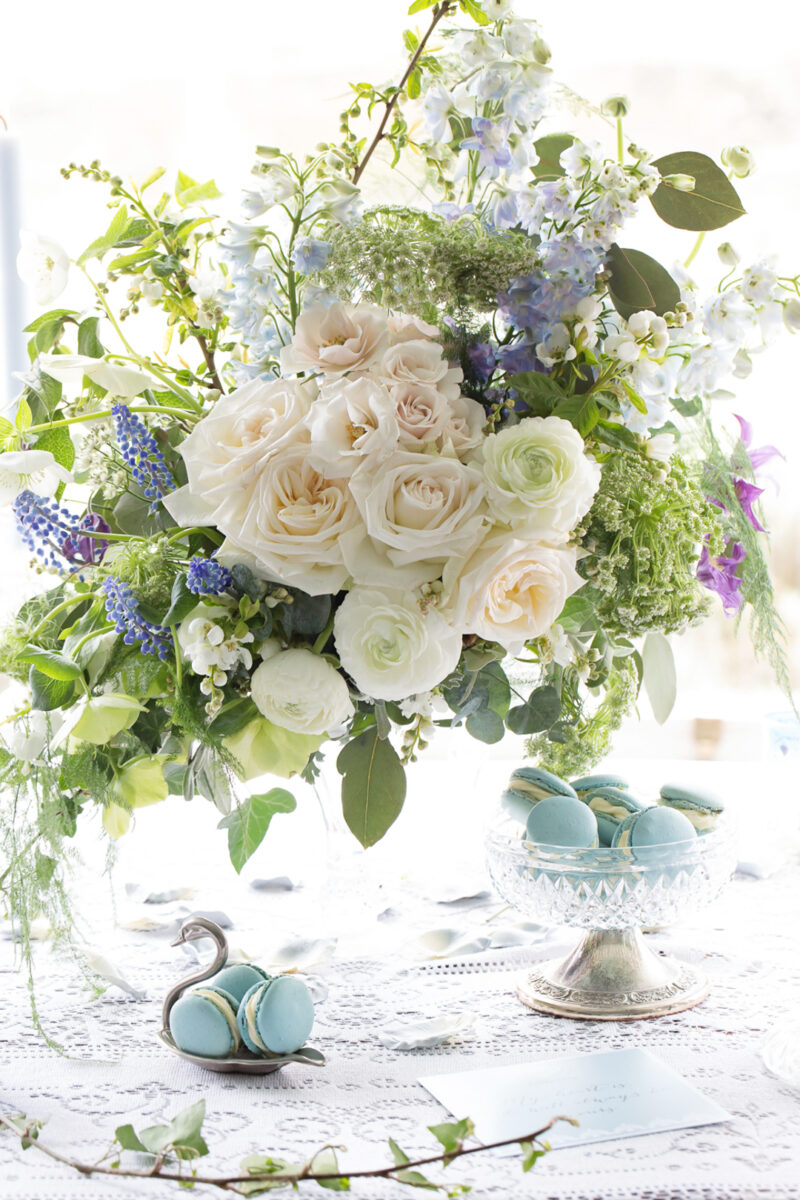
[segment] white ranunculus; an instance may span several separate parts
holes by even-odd
[[[38,362],[43,372],[67,386],[79,387],[84,376],[113,395],[125,399],[132,399],[146,390],[155,386],[155,382],[150,375],[136,368],[109,362],[104,359],[80,355],[47,353],[39,355]]]
[[[435,442],[443,436],[450,425],[453,416],[452,407],[442,391],[432,385],[407,382],[394,384],[389,391],[394,407],[401,445],[416,449],[426,444]]]
[[[0,505],[11,504],[21,491],[28,489],[42,496],[52,496],[60,484],[71,482],[71,474],[58,463],[50,451],[31,449],[32,450],[9,451],[0,453]]]
[[[69,257],[60,245],[51,239],[43,237],[30,231],[22,230],[20,234],[20,249],[17,259],[17,269],[21,279],[31,288],[37,305],[46,306],[52,303],[63,291],[67,283],[69,270]]]
[[[498,642],[511,654],[518,654],[527,640],[544,635],[557,619],[568,597],[585,583],[575,570],[577,551],[571,547],[555,547],[532,541],[523,541],[498,532],[493,534],[466,560],[451,559],[446,565],[443,576],[444,589],[443,612],[450,622],[464,633]]]
[[[482,445],[484,438],[483,430],[487,422],[486,412],[481,404],[472,398],[464,395],[460,395],[450,403],[451,416],[439,442],[440,449],[444,454],[450,449],[461,458]]]
[[[281,367],[284,372],[311,371],[339,374],[350,371],[365,371],[378,360],[387,346],[389,336],[385,312],[377,307],[365,305],[355,307],[338,301],[328,306],[321,303],[311,305],[298,318],[292,342],[281,350]]]
[[[601,473],[598,464],[586,455],[582,438],[569,422],[556,416],[526,418],[516,425],[490,435],[484,440],[482,453],[485,475],[489,489],[489,506],[496,519],[544,539],[567,536],[590,507],[600,482]]]
[[[180,524],[213,523],[233,532],[247,505],[257,476],[268,459],[291,444],[307,441],[309,436],[304,420],[316,395],[314,382],[281,379],[268,381],[257,378],[219,399],[209,414],[198,423],[178,448],[187,468],[188,484],[165,499],[166,508]]]
[[[345,480],[327,479],[310,464],[307,444],[291,444],[266,462],[248,493],[240,517],[230,522],[226,519],[215,522],[233,544],[223,547],[216,557],[226,565],[247,560],[236,556],[237,546],[252,555],[262,578],[300,588],[312,595],[337,592],[348,578],[340,544],[341,536],[361,523],[359,512]]]
[[[295,648],[284,651],[261,663],[251,678],[251,692],[253,701],[262,715],[275,724],[294,732],[306,734],[326,734],[344,724],[355,712],[345,680],[327,660],[306,649]]]
[[[430,561],[433,566],[427,578],[435,578],[439,573],[437,569],[449,556],[467,553],[481,538],[486,524],[485,486],[479,471],[454,458],[398,452],[373,473],[366,464],[351,477],[350,488],[369,536],[395,567]],[[354,571],[356,580],[364,578]]]
[[[418,384],[437,386],[449,400],[455,400],[460,394],[460,383],[463,378],[463,371],[457,367],[451,367],[443,355],[442,347],[436,342],[419,338],[397,343],[389,347],[378,364],[373,367],[373,374],[389,388],[397,384]]]
[[[394,402],[384,386],[366,376],[353,379],[341,378],[323,388],[319,397],[311,407],[305,420],[311,438],[310,459],[313,466],[331,477],[349,476],[363,462],[377,463],[388,457],[397,446],[399,433]]]
[[[389,313],[387,320],[391,344],[395,344],[420,338],[437,339],[441,336],[438,328],[411,314],[399,313]]]
[[[460,635],[434,607],[423,611],[412,593],[390,588],[384,589],[357,587],[348,593],[336,614],[334,622],[334,639],[342,665],[364,694],[374,699],[399,700],[435,687],[455,669],[460,657],[462,642]]]

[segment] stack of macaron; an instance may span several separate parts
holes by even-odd
[[[656,802],[648,804],[631,794],[627,780],[616,774],[598,774],[567,782],[541,768],[524,765],[513,772],[501,798],[502,808],[525,828],[527,841],[541,845],[575,848],[611,847],[634,850],[691,840],[713,830],[724,809],[723,802],[712,793],[671,784],[664,784]]]
[[[271,976],[261,968],[248,962],[224,967],[203,986],[184,993],[174,1004],[169,1015],[170,1032],[175,1043],[181,1050],[199,1057],[218,1059],[236,1057],[243,1047],[257,1056],[266,1057],[296,1053],[304,1045],[313,1025],[314,1015],[313,1003],[306,984],[296,975]]]

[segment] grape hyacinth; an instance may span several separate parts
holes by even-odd
[[[17,496],[13,503],[13,509],[22,543],[42,561],[42,565],[61,574],[64,570],[64,545],[67,540],[76,536],[76,518],[54,500],[39,495],[27,489]]]
[[[108,618],[114,623],[116,632],[123,635],[123,642],[127,645],[140,644],[141,653],[149,655],[156,655],[163,660],[168,656],[172,647],[172,637],[168,627],[149,622],[139,612],[138,603],[132,593],[130,586],[110,575],[103,581],[102,588],[105,594],[105,605]]]
[[[151,500],[151,512],[155,512],[159,502],[164,495],[176,489],[177,484],[155,440],[139,417],[135,416],[125,404],[117,403],[112,408],[117,438],[121,454],[146,497]]]
[[[229,570],[212,558],[208,559],[199,556],[190,560],[186,584],[189,591],[199,595],[220,595],[229,589],[232,583],[232,576]]]

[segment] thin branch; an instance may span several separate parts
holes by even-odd
[[[195,338],[202,353],[206,366],[208,374],[215,389],[222,393],[224,389],[216,369],[214,355],[210,348],[204,335],[197,333],[193,333]]]
[[[352,182],[357,184],[370,158],[382,139],[389,118],[396,105],[406,83],[413,72],[434,30],[439,23],[451,11],[451,0],[445,0],[435,7],[430,25],[420,41],[398,85],[397,89],[385,103],[385,110],[375,135],[361,161],[356,167],[354,171]]]
[[[149,1169],[141,1170],[82,1163],[59,1153],[38,1140],[36,1123],[29,1123],[22,1127],[12,1118],[0,1113],[0,1124],[54,1161],[70,1167],[85,1176],[100,1175],[176,1182],[186,1184],[213,1186],[222,1190],[237,1191],[236,1185],[263,1182],[279,1182],[288,1185],[304,1182],[322,1183],[342,1179],[375,1178],[394,1179],[400,1173],[440,1163],[447,1165],[456,1159],[521,1143],[537,1143],[557,1122],[578,1123],[572,1118],[558,1115],[534,1133],[487,1144],[447,1151],[443,1150],[437,1154],[382,1168],[316,1173],[308,1171],[307,1167],[295,1174],[254,1173],[229,1177],[189,1175],[184,1172],[162,1171],[160,1167],[165,1151],[160,1154]]]

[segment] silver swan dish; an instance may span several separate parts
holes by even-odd
[[[169,1019],[172,1007],[188,988],[209,979],[227,965],[228,947],[226,937],[220,926],[205,917],[190,917],[182,926],[179,935],[172,945],[176,947],[186,942],[209,938],[216,944],[216,953],[210,965],[178,982],[166,995],[162,1010],[162,1027],[158,1034],[162,1043],[176,1055],[205,1069],[216,1072],[261,1075],[273,1073],[292,1063],[314,1066],[325,1066],[325,1055],[308,1045],[291,1054],[256,1056],[243,1047],[236,1056],[222,1059],[199,1056],[184,1051],[177,1046],[170,1032]]]

